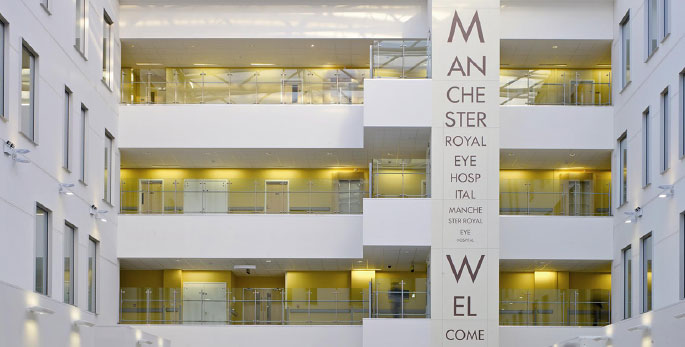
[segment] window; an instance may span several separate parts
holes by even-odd
[[[5,46],[5,38],[6,24],[0,19],[0,118],[6,118],[5,109],[5,100],[4,96],[5,86],[5,56],[9,50]]]
[[[33,52],[26,45],[22,45],[22,50],[21,88],[21,132],[34,142],[35,140],[35,62],[36,58]]]
[[[627,133],[624,133],[619,139],[619,190],[619,207],[627,202],[627,161],[628,157],[627,140]]]
[[[646,13],[647,17],[646,21],[647,25],[647,57],[651,56],[656,50],[658,47],[658,37],[659,33],[658,16],[658,0],[646,0]]]
[[[622,73],[621,77],[622,79],[622,87],[626,87],[630,81],[630,22],[629,11],[620,23],[621,43],[621,51]]]
[[[685,300],[685,212],[681,212],[680,217],[680,298]]]
[[[86,169],[87,162],[86,158],[87,142],[87,109],[82,103],[81,108],[81,117],[80,121],[81,129],[81,133],[80,162],[81,162],[80,169],[80,181],[85,184],[86,180],[86,175],[87,167]]]
[[[662,0],[662,8],[661,12],[662,18],[662,39],[667,37],[670,33],[670,1],[672,0]]]
[[[679,114],[680,122],[680,155],[681,157],[685,156],[685,70],[680,73],[679,79],[680,91],[679,96],[680,94],[680,116]]]
[[[68,223],[65,223],[65,227],[63,243],[63,251],[64,267],[63,271],[64,287],[64,302],[73,305],[75,304],[75,273],[74,269],[75,259],[75,250],[77,247],[77,240],[75,227]]]
[[[97,308],[96,306],[97,284],[97,255],[98,241],[89,236],[88,249],[88,278],[87,282],[88,288],[88,311],[95,313]]]
[[[641,242],[642,246],[642,313],[647,312],[652,310],[653,270],[653,246],[652,235],[651,233],[642,238]]]
[[[34,291],[48,296],[49,270],[49,211],[38,205],[36,206],[35,227],[35,286]]]
[[[105,131],[105,137],[104,160],[104,200],[111,203],[112,187],[112,165],[113,143],[114,140],[111,134],[107,131]]]
[[[103,77],[102,79],[106,86],[111,88],[112,62],[112,27],[113,23],[108,14],[105,11],[104,15],[103,36],[103,46],[102,69]]]
[[[642,133],[642,158],[643,180],[643,187],[650,185],[651,181],[649,166],[650,162],[650,137],[649,132],[650,130],[649,109],[647,109],[643,112]]]
[[[632,254],[631,245],[622,250],[623,272],[623,294],[624,298],[623,307],[623,319],[632,318]]]
[[[86,39],[86,9],[87,7],[85,3],[88,0],[75,0],[75,47],[81,54],[85,55]]]
[[[49,13],[50,5],[50,0],[40,0],[40,4],[43,8],[43,9]]]
[[[661,139],[660,143],[661,151],[661,171],[662,173],[668,170],[670,166],[669,163],[669,144],[670,116],[669,118],[670,109],[668,101],[668,87],[661,93],[661,118],[660,127]]]
[[[64,99],[64,107],[63,130],[63,166],[65,169],[69,169],[70,149],[71,117],[71,98],[72,94],[69,88],[65,88]]]

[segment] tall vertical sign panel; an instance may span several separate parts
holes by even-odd
[[[433,208],[432,213],[431,290],[432,346],[499,346],[499,124],[499,34],[500,0],[432,0],[432,108],[431,189]]]

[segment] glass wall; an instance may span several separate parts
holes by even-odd
[[[429,198],[429,174],[428,161],[425,159],[373,159],[372,192],[372,198]]]
[[[156,69],[122,68],[122,103],[131,104],[306,104],[361,104],[363,100],[363,81],[369,69],[321,68],[218,68],[162,68]]]
[[[581,70],[561,69],[500,69],[500,105],[575,105],[580,106],[584,105],[597,106],[612,104],[611,93],[611,68],[606,69],[585,69]]]
[[[578,170],[500,170],[500,215],[556,215],[579,216],[611,216],[611,171]]]
[[[412,79],[431,78],[431,52],[430,41],[424,40],[380,40],[373,43],[371,51],[372,78],[408,78]]]

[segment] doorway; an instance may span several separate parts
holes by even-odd
[[[226,323],[227,319],[227,307],[226,303],[227,285],[223,282],[183,282],[183,321],[187,323],[213,324]]]
[[[228,180],[222,179],[184,179],[184,213],[228,213]]]
[[[338,202],[339,212],[343,214],[355,214],[362,213],[362,208],[363,186],[361,180],[338,180]]]
[[[289,213],[289,182],[286,180],[267,180],[265,183],[265,212],[274,214],[281,213]]]
[[[157,214],[164,213],[164,202],[163,179],[139,179],[139,213],[148,214]]]

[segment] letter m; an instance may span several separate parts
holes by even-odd
[[[450,255],[445,255],[448,261],[457,283],[459,283],[460,278],[465,267],[466,267],[474,284],[477,277],[483,261],[486,256],[482,254],[477,265],[475,272],[473,272],[469,262],[467,256],[465,256],[459,269],[459,271],[457,271]]]
[[[458,25],[465,42],[467,42],[475,25],[477,30],[480,43],[484,43],[484,38],[478,11],[476,11],[469,26],[467,30],[465,30],[462,22],[456,10],[455,10],[452,22],[449,36],[447,42],[453,42],[456,26]]]

